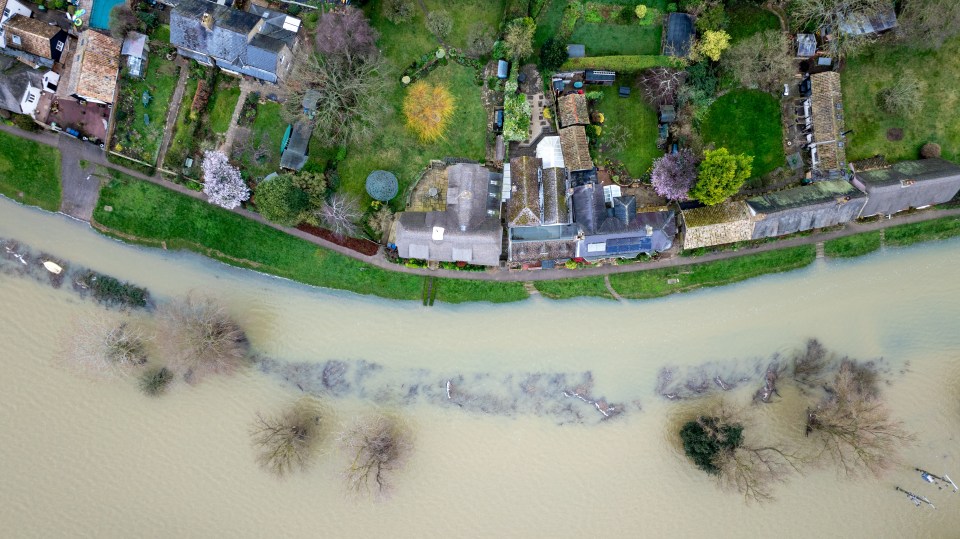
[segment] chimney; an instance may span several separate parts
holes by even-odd
[[[213,31],[214,21],[212,16],[209,12],[205,12],[201,18],[201,25],[209,31]]]

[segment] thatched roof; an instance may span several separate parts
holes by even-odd
[[[506,219],[508,227],[527,226],[538,226],[542,224],[542,214],[540,184],[541,180],[541,159],[525,156],[510,159],[511,181],[510,197],[507,203],[507,212]]]
[[[558,100],[559,117],[560,127],[566,127],[576,125],[589,125],[590,123],[587,100],[584,94],[572,93],[561,97]]]
[[[566,168],[571,171],[589,170],[594,168],[594,164],[590,155],[588,142],[584,126],[573,126],[559,129],[559,133],[561,141],[561,147]]]

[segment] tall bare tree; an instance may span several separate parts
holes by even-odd
[[[675,103],[677,92],[686,78],[686,71],[668,67],[656,67],[642,71],[637,79],[642,89],[644,96],[650,104],[655,106]]]
[[[866,34],[862,35],[849,34],[840,30],[842,25],[858,17],[871,17],[891,7],[891,0],[792,0],[790,6],[793,23],[799,28],[829,29],[830,38],[825,42],[824,46],[829,54],[839,57],[843,57],[855,52],[864,45],[874,39],[873,35]]]
[[[102,315],[92,315],[77,320],[66,344],[65,357],[69,363],[79,370],[100,375],[108,375],[127,374],[131,367],[142,365],[147,361],[146,336],[138,325],[129,320],[115,320]]]
[[[849,475],[865,470],[877,476],[898,461],[899,450],[913,440],[913,436],[905,431],[901,423],[892,419],[889,411],[879,396],[876,384],[876,375],[872,370],[848,360],[842,363],[826,397],[813,409],[808,411],[807,424],[807,433],[820,441],[824,452],[832,456],[840,469]]]
[[[755,34],[733,45],[721,58],[721,65],[746,87],[757,87],[766,91],[772,91],[776,89],[792,76],[796,69],[789,39],[786,34],[778,30],[768,30]]]
[[[282,477],[298,469],[303,471],[307,468],[321,438],[323,413],[319,401],[311,397],[303,397],[279,414],[272,417],[257,416],[257,420],[251,432],[252,442],[258,453],[257,460],[264,469]]]
[[[162,356],[174,372],[190,378],[197,378],[214,373],[231,373],[246,364],[249,345],[244,332],[221,304],[209,297],[190,295],[184,298],[171,301],[163,305],[157,312],[157,340]]]
[[[900,35],[909,46],[919,49],[938,49],[948,40],[960,34],[960,3],[955,0],[905,0],[902,4],[902,10],[898,20]]]
[[[323,204],[317,214],[322,224],[328,228],[341,238],[356,235],[359,229],[357,225],[358,220],[364,215],[360,209],[358,200],[354,196],[340,193],[335,193]]]
[[[358,494],[375,493],[383,496],[389,492],[392,475],[404,465],[413,447],[412,437],[408,427],[401,419],[389,415],[377,414],[372,416],[358,420],[351,428],[340,435],[340,443],[349,455],[351,460],[345,471],[345,477],[350,490]]]

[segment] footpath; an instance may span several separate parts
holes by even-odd
[[[590,277],[674,267],[728,259],[803,245],[809,245],[866,232],[881,230],[894,226],[948,217],[960,216],[960,208],[942,210],[930,209],[871,222],[851,222],[836,230],[780,240],[740,249],[714,252],[695,257],[676,257],[619,265],[605,265],[574,270],[561,269],[524,271],[512,271],[504,269],[493,269],[483,272],[474,272],[438,269],[412,268],[386,260],[381,252],[368,256],[297,229],[270,222],[257,213],[239,208],[230,211],[249,219],[365,263],[390,271],[433,277],[506,282],[526,282]],[[12,126],[0,125],[0,131],[42,144],[59,148],[64,152],[82,152],[82,158],[90,163],[102,166],[140,180],[149,182],[205,202],[207,195],[169,181],[157,175],[150,176],[108,161],[105,154],[89,144],[61,144],[60,137],[68,136],[48,132],[34,133],[24,131]],[[65,189],[63,207],[77,205],[92,210],[96,203],[96,196],[90,199],[90,189],[99,189],[99,182],[85,182],[78,192],[84,200],[78,202],[68,201],[67,197],[73,195]],[[62,167],[72,169],[62,171],[62,178],[79,177],[73,168],[78,166],[78,157],[72,156],[62,159]],[[72,215],[87,221],[91,220],[85,211],[80,215]]]

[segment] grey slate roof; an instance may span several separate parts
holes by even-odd
[[[564,224],[536,227],[521,227],[509,229],[510,238],[508,258],[513,262],[523,263],[550,260],[567,260],[576,256],[579,228],[573,224]]]
[[[863,193],[845,180],[833,180],[820,182],[750,198],[745,202],[755,216],[752,239],[779,236],[817,228],[823,228],[851,221],[858,217],[867,200]]]
[[[911,208],[944,203],[954,198],[960,190],[960,166],[942,159],[936,158],[901,162],[888,167],[874,170],[856,172],[853,182],[857,187],[867,192],[868,199],[860,216],[865,217],[880,214],[891,214]]]
[[[308,159],[307,155],[309,144],[313,129],[312,122],[297,122],[292,129],[291,136],[286,147],[281,156],[280,167],[286,169],[299,171],[306,163]]]
[[[664,251],[671,247],[677,232],[676,219],[673,211],[667,211],[636,213],[636,203],[634,197],[618,197],[615,201],[615,209],[607,209],[604,201],[602,185],[589,183],[575,187],[573,197],[575,221],[581,232],[577,256],[589,259],[595,259],[613,257],[633,257],[641,253],[650,253]]]
[[[19,114],[23,112],[20,105],[21,101],[29,85],[38,88],[42,88],[42,76],[38,70],[33,69],[11,57],[0,56],[0,108]]]
[[[400,257],[449,262],[465,261],[472,264],[498,266],[502,249],[502,229],[499,218],[499,198],[502,182],[502,175],[490,171],[478,164],[462,163],[447,167],[447,206],[444,212],[402,212],[397,221],[395,242]],[[442,239],[434,239],[434,227],[443,228]]]

